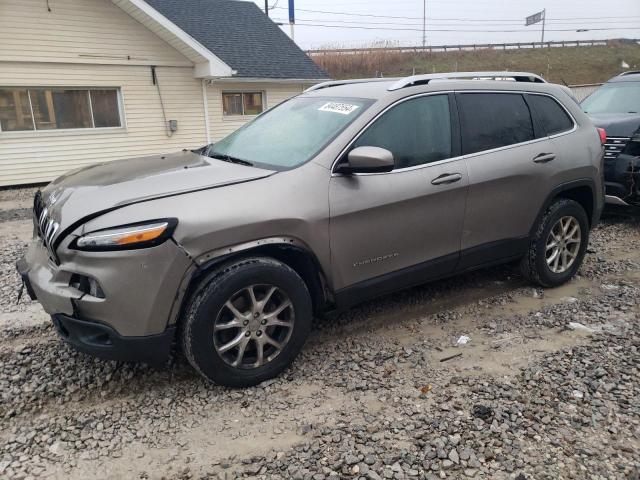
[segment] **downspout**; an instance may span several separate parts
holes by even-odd
[[[207,81],[204,79],[202,79],[202,86],[203,106],[205,123],[206,135],[206,141],[208,146],[211,142],[210,124],[209,115],[208,101],[207,88]]]

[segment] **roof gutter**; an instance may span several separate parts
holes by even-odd
[[[326,82],[327,78],[314,79],[306,78],[280,78],[258,77],[215,77],[207,80],[208,84],[225,83],[267,83],[290,84],[315,84],[321,82]]]

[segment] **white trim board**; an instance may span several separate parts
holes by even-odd
[[[191,36],[143,0],[111,0],[113,4],[119,7],[126,13],[176,48],[188,58],[194,62],[194,77],[199,78],[222,77],[230,77],[236,73],[232,68]]]

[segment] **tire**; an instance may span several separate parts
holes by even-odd
[[[275,377],[291,364],[302,348],[310,331],[312,320],[312,304],[310,295],[304,282],[296,272],[285,264],[270,258],[246,258],[230,263],[211,273],[201,282],[189,300],[181,322],[181,341],[183,352],[192,366],[205,378],[220,385],[231,387],[249,387]],[[241,342],[226,350],[225,348],[237,341]],[[281,313],[274,313],[282,307]]]
[[[581,265],[587,248],[589,237],[589,223],[587,215],[583,207],[573,200],[560,198],[553,202],[548,208],[535,226],[534,233],[531,239],[528,251],[521,263],[521,271],[526,279],[543,287],[555,287],[563,284],[575,276]],[[572,262],[567,261],[567,268],[562,272],[562,265],[554,268],[555,257],[553,255],[553,245],[549,251],[546,246],[551,244],[562,235],[555,235],[562,231],[562,226],[570,223],[567,219],[573,219],[569,230],[572,231],[576,224],[579,226],[580,244],[575,248],[575,234],[572,241],[567,241],[566,245],[573,249],[575,256]],[[567,252],[567,258],[571,258],[572,252]],[[554,228],[554,237],[549,236]],[[560,253],[560,264],[564,260]],[[561,219],[564,223],[558,226]],[[551,266],[548,262],[548,257],[551,261]],[[560,245],[565,246],[564,241]]]

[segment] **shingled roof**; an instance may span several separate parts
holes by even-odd
[[[329,76],[305,54],[295,43],[252,2],[229,0],[144,0],[152,7],[191,36],[237,72],[236,77],[283,79],[325,79]]]

